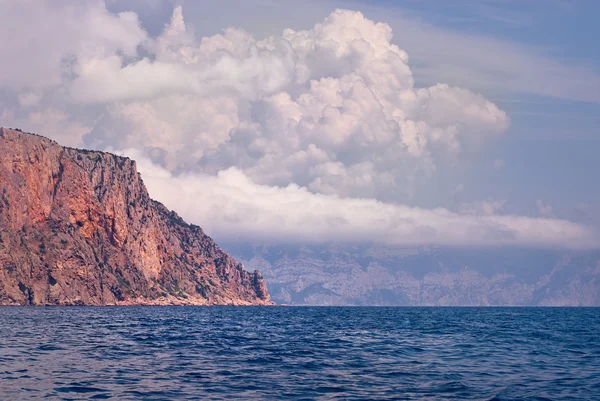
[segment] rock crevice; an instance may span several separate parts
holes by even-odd
[[[66,148],[49,139],[15,130],[0,128],[0,305],[218,305],[270,305],[271,301],[261,273],[249,273],[217,245],[199,227],[189,224],[158,202],[151,200],[133,160],[107,153]]]

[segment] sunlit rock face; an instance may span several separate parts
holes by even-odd
[[[259,271],[250,274],[197,226],[187,224],[176,214],[150,198],[133,160],[107,153],[65,148],[46,138],[0,127],[0,304],[33,305],[117,305],[181,304],[202,305],[224,304],[245,305],[271,305],[268,291]]]

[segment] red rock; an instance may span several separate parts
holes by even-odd
[[[0,127],[0,304],[37,305],[271,305],[270,296],[260,272],[249,273],[223,250],[197,226],[187,224],[175,213],[150,198],[133,160],[107,153],[66,148],[47,138]]]

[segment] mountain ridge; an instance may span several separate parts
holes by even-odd
[[[270,297],[260,271],[249,273],[223,250],[197,226],[188,224],[175,213],[150,197],[133,160],[110,153],[64,147],[49,138],[0,127],[0,305],[271,305]]]
[[[535,249],[508,247],[465,248],[432,246],[398,247],[373,244],[349,244],[329,243],[306,245],[282,244],[278,245],[227,243],[222,241],[222,246],[247,266],[261,270],[269,287],[274,301],[291,305],[414,306],[600,306],[600,250]]]

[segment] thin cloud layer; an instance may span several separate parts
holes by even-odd
[[[130,150],[123,153],[139,161],[137,165],[151,194],[169,207],[175,208],[187,220],[201,222],[206,231],[218,237],[249,241],[263,240],[289,242],[349,241],[353,242],[370,241],[393,245],[418,245],[427,244],[459,246],[517,245],[522,246],[554,246],[576,248],[597,246],[597,236],[593,230],[564,220],[505,215],[495,215],[493,210],[483,215],[459,214],[440,207],[431,210],[381,202],[373,199],[343,198],[336,195],[315,194],[297,185],[278,187],[256,184],[238,169],[233,167],[219,172],[216,176],[204,174],[184,174],[176,176],[151,162],[137,151]]]

